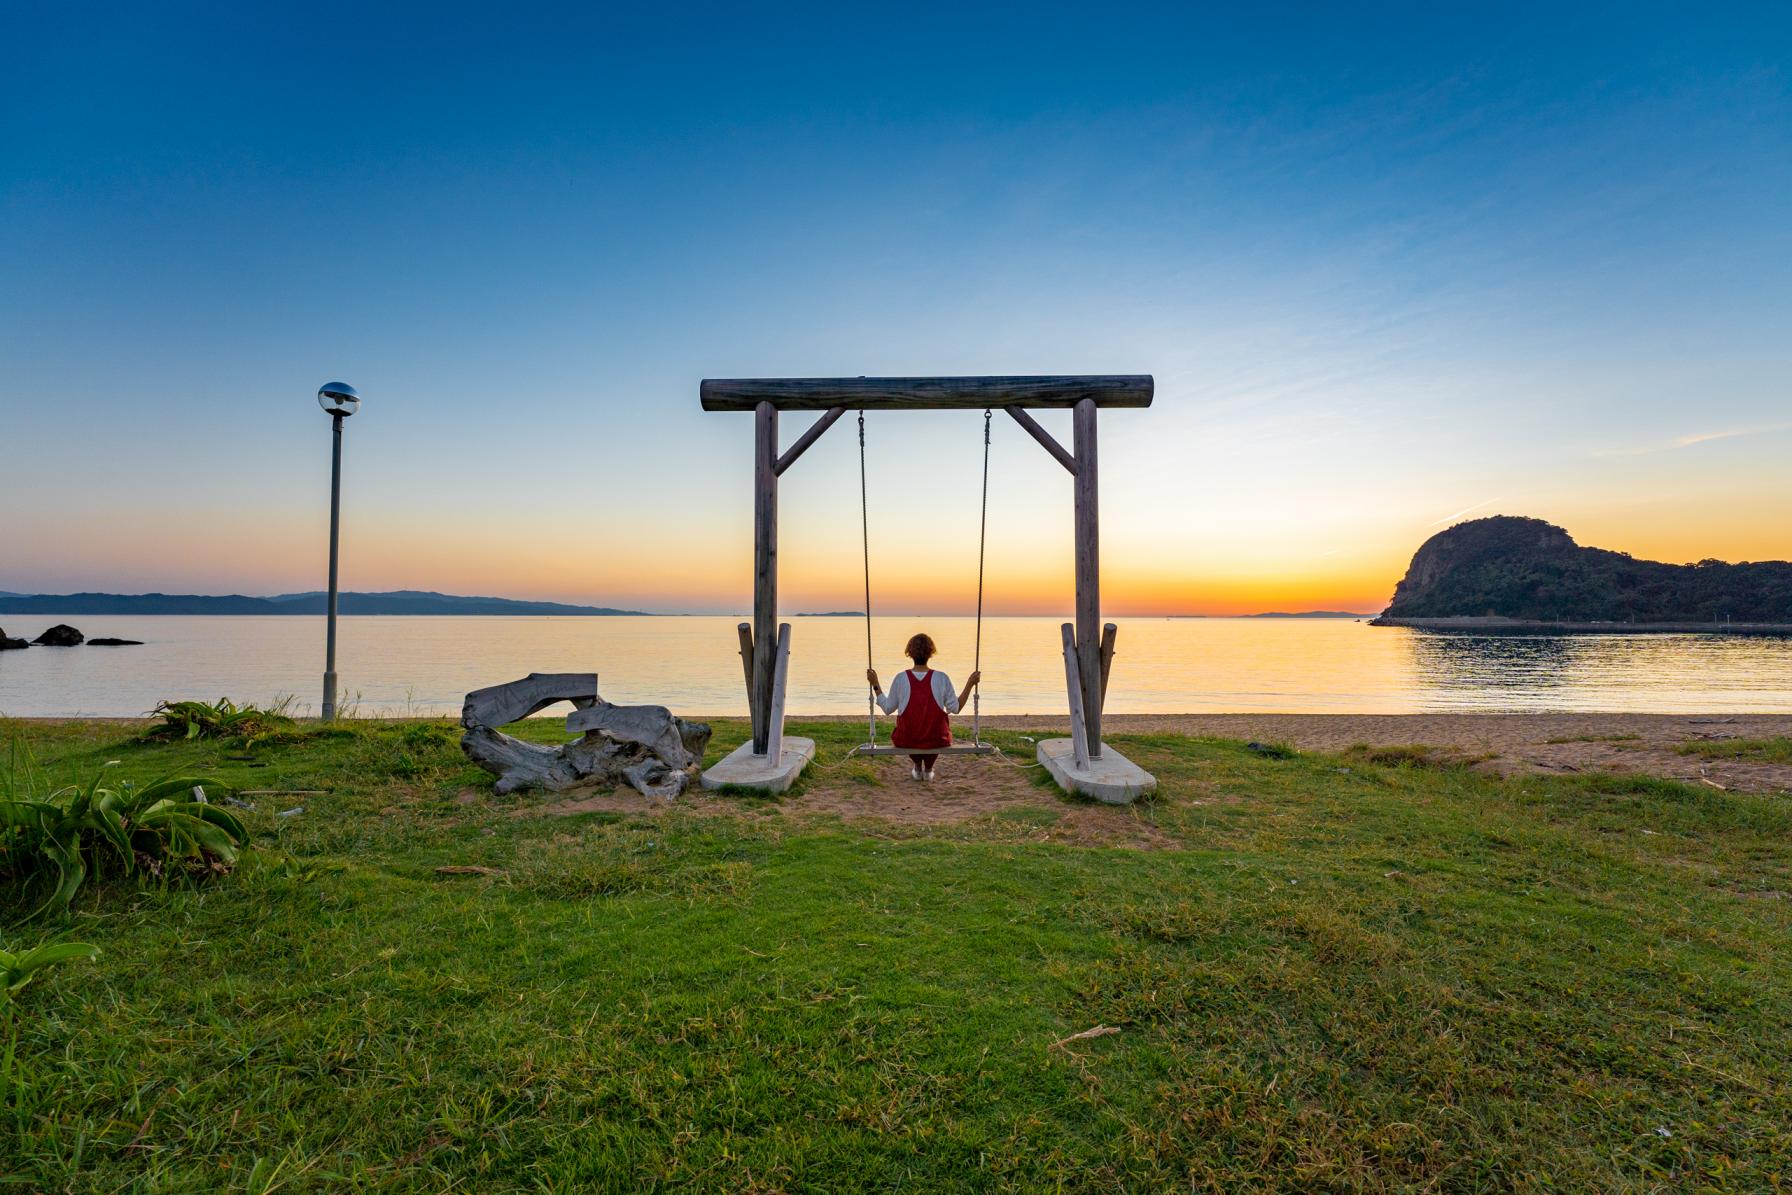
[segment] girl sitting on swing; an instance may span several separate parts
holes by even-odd
[[[927,633],[914,634],[903,650],[915,666],[897,675],[886,695],[875,670],[869,668],[866,675],[882,711],[898,716],[891,740],[896,747],[915,748],[945,747],[953,745],[949,715],[958,712],[980,682],[980,672],[972,672],[962,693],[954,693],[951,680],[942,671],[926,667],[938,649]],[[911,754],[911,777],[918,781],[931,781],[938,754]]]

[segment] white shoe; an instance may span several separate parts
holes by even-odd
[[[918,764],[911,764],[911,778],[916,781],[923,781],[925,776]]]
[[[922,772],[920,778],[923,782],[930,783],[934,780],[934,773],[930,770]]]

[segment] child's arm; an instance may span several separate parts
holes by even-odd
[[[894,694],[886,695],[881,685],[875,669],[867,669],[867,679],[875,695],[878,707],[888,714],[895,712],[898,698]]]
[[[964,708],[968,701],[972,692],[980,682],[980,671],[976,671],[969,676],[963,689],[957,699],[957,704],[960,709]]]

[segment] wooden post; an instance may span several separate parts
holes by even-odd
[[[1105,712],[1105,698],[1108,687],[1118,627],[1112,623],[1106,623],[1103,629],[1100,652],[1101,656],[1100,689],[1102,708]]]
[[[742,622],[737,627],[740,643],[740,653],[742,661],[750,715],[754,704],[754,693],[753,676],[754,660],[753,637],[750,623]]]
[[[768,401],[759,402],[755,411],[755,550],[753,635],[754,645],[753,678],[753,754],[768,754],[777,642],[777,500],[778,410]]]
[[[1075,631],[1082,696],[1082,716],[1090,759],[1101,757],[1101,672],[1098,512],[1097,407],[1093,398],[1084,398],[1075,405],[1073,416],[1073,444],[1077,467],[1074,483],[1075,559]]]
[[[766,753],[769,764],[775,768],[780,762],[784,720],[791,632],[791,624],[779,624],[776,640],[777,645],[773,676],[773,684],[767,728],[768,742]]]
[[[1080,769],[1087,769],[1090,760],[1089,746],[1085,728],[1084,691],[1079,667],[1078,650],[1072,624],[1064,623],[1061,627],[1073,748],[1073,764]]]

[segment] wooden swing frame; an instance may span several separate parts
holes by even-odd
[[[1073,476],[1074,495],[1075,621],[1061,627],[1075,762],[1082,769],[1101,756],[1101,720],[1117,629],[1100,619],[1097,418],[1100,407],[1145,408],[1152,404],[1155,380],[1149,375],[706,379],[700,384],[701,406],[704,411],[753,412],[755,419],[754,519],[754,617],[737,628],[752,720],[752,754],[776,761],[781,754],[791,626],[777,622],[778,479],[847,411],[1004,410]],[[1073,442],[1068,451],[1027,412],[1031,409],[1069,409],[1073,416]],[[822,413],[785,452],[779,452],[779,415],[784,410]],[[861,755],[993,754],[994,746],[979,744],[931,749],[888,747],[860,748]]]

